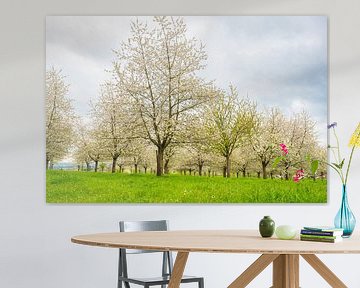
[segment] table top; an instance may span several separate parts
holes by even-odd
[[[168,251],[199,252],[228,253],[270,254],[325,254],[360,253],[360,235],[354,235],[350,238],[345,239],[341,242],[335,243],[324,243],[318,242],[300,241],[298,237],[291,240],[281,240],[274,237],[270,238],[262,238],[257,230],[192,230],[180,231],[131,232],[101,233],[75,236],[70,240],[74,243],[93,246],[119,248]]]

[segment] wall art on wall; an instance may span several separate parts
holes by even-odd
[[[46,21],[46,198],[48,203],[327,203],[327,171],[324,163],[327,159],[327,18],[322,16],[56,16],[48,16]]]

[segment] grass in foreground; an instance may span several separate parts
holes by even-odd
[[[171,175],[159,177],[148,174],[120,174],[68,171],[47,171],[46,187],[47,191],[46,199],[48,203],[327,203],[327,180],[314,181],[309,179],[304,180],[299,183],[275,179],[241,178],[208,177]]]

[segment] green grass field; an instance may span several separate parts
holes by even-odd
[[[187,176],[173,175],[158,177],[148,174],[120,174],[68,171],[48,171],[46,186],[47,192],[46,198],[48,203],[327,203],[327,184],[326,180],[313,181],[308,179],[296,184],[292,181],[251,178],[235,178]]]

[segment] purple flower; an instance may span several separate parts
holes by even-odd
[[[337,126],[337,122],[334,122],[328,125],[327,126],[328,129],[335,128]]]

